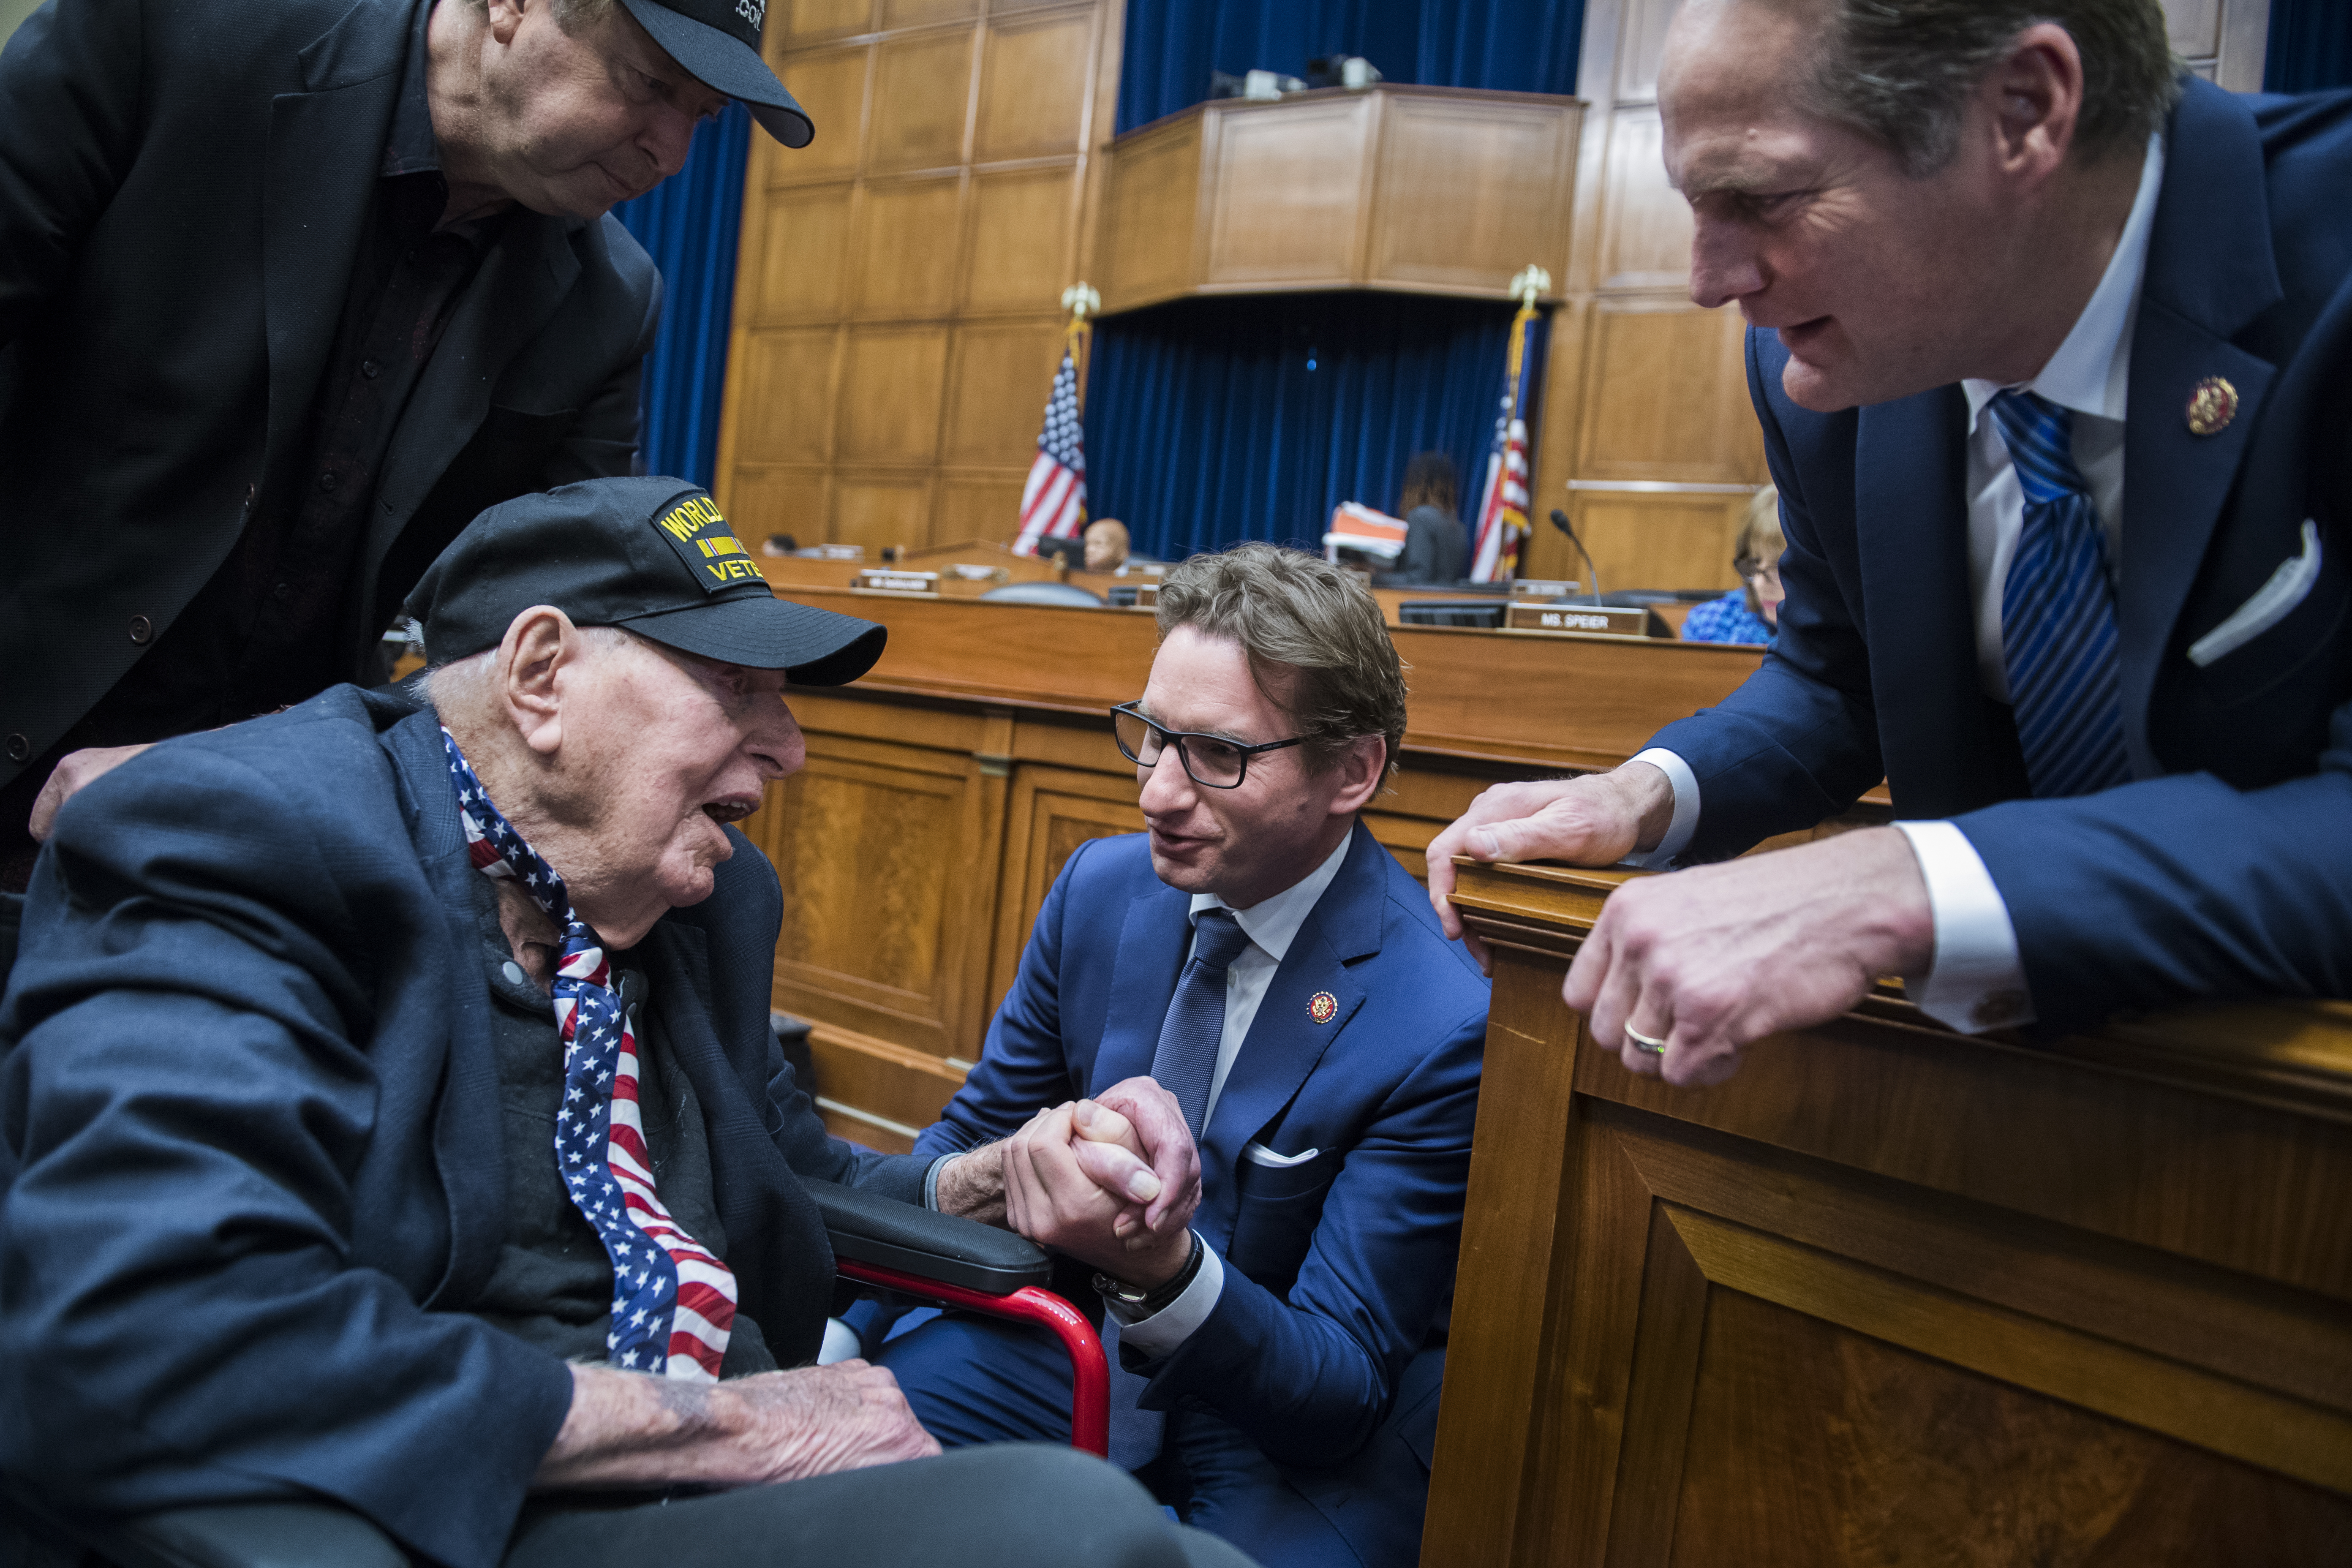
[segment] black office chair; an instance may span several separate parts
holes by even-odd
[[[1074,1376],[1073,1447],[1107,1455],[1108,1379],[1105,1354],[1089,1321],[1066,1300],[1045,1289],[1052,1265],[1044,1250],[1013,1233],[822,1182],[805,1183],[824,1218],[841,1279],[975,1312],[1044,1325],[1060,1338],[1072,1359]],[[410,1559],[373,1523],[336,1503],[306,1501],[189,1507],[126,1519],[97,1519],[64,1514],[12,1488],[6,1501],[48,1537],[52,1558],[32,1557],[38,1568],[73,1568],[83,1548],[122,1568],[409,1568]]]

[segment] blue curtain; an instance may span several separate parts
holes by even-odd
[[[2273,93],[2296,93],[2352,86],[2352,6],[2344,0],[2271,0],[2263,88]]]
[[[1332,508],[1349,500],[1393,510],[1407,459],[1423,449],[1446,450],[1455,460],[1465,513],[1475,504],[1502,393],[1513,303],[1367,293],[1181,300],[1104,323],[1097,329],[1086,418],[1090,514],[1125,521],[1139,552],[1171,560],[1246,538],[1292,542],[1317,549]]]
[[[615,214],[648,252],[663,277],[666,302],[656,341],[645,363],[641,405],[641,459],[647,473],[678,476],[706,486],[713,482],[739,245],[743,189],[752,121],[740,103],[730,103],[723,112],[698,128],[681,172],[641,197],[615,208]]]
[[[1128,0],[1117,129],[1121,132],[1206,99],[1213,69],[1235,74],[1259,67],[1303,78],[1309,58],[1335,55],[1363,55],[1391,81],[1567,94],[1573,91],[1583,7],[1582,0]]]
[[[1455,458],[1465,513],[1474,510],[1494,431],[1515,307],[1510,302],[1355,293],[1181,301],[1098,324],[1086,418],[1091,515],[1126,521],[1140,551],[1171,559],[1247,538],[1317,546],[1332,508],[1346,500],[1393,510],[1405,462],[1418,450],[1443,449]],[[1573,92],[1583,0],[1129,0],[1117,127],[1128,130],[1204,100],[1212,69],[1271,68],[1299,76],[1315,55],[1361,54],[1391,81],[1568,94]]]

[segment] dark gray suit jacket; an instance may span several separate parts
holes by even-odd
[[[230,552],[251,511],[282,503],[308,458],[306,420],[330,353],[374,186],[415,13],[409,0],[53,0],[19,28],[0,60],[0,734],[25,736],[25,755],[39,756],[142,656],[127,629],[141,616],[161,635]],[[514,213],[453,316],[390,444],[350,593],[345,674],[354,679],[413,579],[457,531],[489,503],[555,484],[629,471],[635,451],[639,366],[658,322],[659,276],[614,218],[587,222]],[[22,767],[0,748],[0,784]]]
[[[101,778],[68,804],[33,880],[27,935],[0,1015],[0,1470],[62,1507],[118,1513],[197,1503],[319,1495],[348,1505],[431,1561],[471,1568],[498,1563],[534,1470],[568,1412],[572,1380],[562,1362],[467,1313],[490,1276],[503,1232],[505,1182],[491,1008],[473,924],[471,865],[433,713],[341,686],[286,712],[166,742]],[[665,915],[629,956],[646,974],[664,1037],[703,1106],[716,1201],[741,1301],[782,1365],[813,1358],[830,1302],[834,1259],[804,1175],[919,1204],[926,1162],[860,1152],[833,1139],[783,1061],[766,1012],[782,900],[772,867],[732,829],[734,850],[705,902]]]

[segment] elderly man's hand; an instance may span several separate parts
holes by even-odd
[[[539,1489],[688,1484],[738,1486],[799,1479],[936,1455],[940,1447],[919,1424],[890,1371],[851,1360],[823,1366],[752,1375],[716,1384],[694,1384],[600,1365],[572,1364],[573,1399],[565,1421],[532,1482]]]
[[[1664,838],[1675,811],[1672,785],[1662,770],[1648,763],[1629,763],[1609,773],[1554,781],[1497,784],[1480,794],[1465,815],[1437,836],[1426,848],[1429,896],[1448,937],[1462,937],[1471,952],[1491,973],[1491,959],[1483,943],[1465,931],[1451,901],[1456,879],[1453,858],[1458,855],[1484,861],[1553,859],[1604,867]]]
[[[1190,1258],[1192,1244],[1187,1225],[1197,1195],[1171,1211],[1160,1230],[1119,1222],[1134,1206],[1163,1196],[1162,1182],[1123,1142],[1094,1135],[1131,1127],[1125,1117],[1097,1103],[1086,1111],[1092,1131],[1081,1136],[1076,1124],[1086,1101],[1040,1111],[1024,1128],[1000,1144],[1006,1219],[1011,1228],[1042,1246],[1050,1246],[1123,1280],[1152,1287],[1179,1273]]]
[[[31,838],[45,843],[51,835],[58,811],[73,795],[123,763],[151,748],[146,744],[119,747],[82,749],[68,753],[59,761],[36,798],[27,825]]]
[[[890,1370],[852,1359],[830,1364],[740,1378],[719,1385],[740,1401],[745,1454],[766,1458],[769,1468],[760,1480],[789,1480],[937,1455],[940,1446],[919,1423]]]
[[[1822,1022],[1851,1008],[1879,975],[1921,973],[1933,956],[1933,921],[1925,883],[1906,838],[1892,827],[1854,832],[1800,847],[1629,882],[1612,895],[1570,968],[1562,991],[1567,1005],[1587,1015],[1595,1041],[1617,1047],[1627,1069],[1678,1085],[1717,1084],[1737,1071],[1739,1048],[1766,1035]],[[1628,1027],[1667,1042],[1663,1056],[1643,1051],[1627,1034]]]

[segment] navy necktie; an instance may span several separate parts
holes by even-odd
[[[2002,592],[2002,642],[2015,721],[2033,795],[2045,798],[2089,794],[2127,782],[2130,773],[2123,740],[2116,605],[2105,562],[2104,539],[2095,504],[2072,457],[2070,413],[2030,392],[2015,391],[1997,395],[1990,405],[2024,492],[2024,521]]]
[[[1195,916],[1193,952],[1182,973],[1163,1023],[1151,1065],[1150,1077],[1176,1098],[1196,1144],[1200,1140],[1224,1026],[1228,967],[1251,940],[1229,910],[1211,907]]]
[[[1196,1144],[1200,1140],[1224,1027],[1227,973],[1231,963],[1251,941],[1229,910],[1211,907],[1196,915],[1193,950],[1167,1011],[1151,1065],[1150,1077],[1176,1097]],[[1111,1373],[1109,1458],[1130,1471],[1148,1464],[1160,1452],[1164,1434],[1164,1415],[1139,1408],[1137,1401],[1149,1381],[1126,1370],[1118,1358],[1119,1323],[1106,1311],[1102,1335]]]

